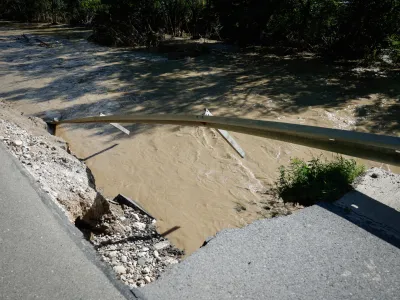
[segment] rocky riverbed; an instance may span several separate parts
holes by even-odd
[[[41,187],[65,212],[71,221],[79,227],[87,238],[92,243],[104,262],[110,264],[118,278],[131,287],[140,287],[153,281],[170,265],[178,263],[184,253],[173,247],[167,239],[157,233],[155,226],[156,220],[148,216],[140,210],[121,205],[109,199],[105,199],[95,188],[95,184],[90,172],[84,163],[69,153],[67,144],[61,139],[51,135],[46,130],[47,126],[41,119],[32,117],[27,118],[11,108],[8,104],[0,102],[0,142],[4,143],[9,151],[21,162]]]

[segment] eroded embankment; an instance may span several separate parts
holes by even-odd
[[[11,108],[7,104],[0,102],[0,142],[4,143],[9,151],[20,161],[42,188],[78,227],[97,250],[103,261],[111,265],[117,276],[126,284],[132,287],[140,287],[157,279],[167,266],[178,263],[183,253],[172,246],[169,241],[157,233],[155,226],[156,221],[139,210],[116,203],[107,199],[97,191],[90,171],[84,163],[68,152],[68,145],[61,139],[51,135],[47,132],[47,126],[41,119],[33,117],[26,118]]]

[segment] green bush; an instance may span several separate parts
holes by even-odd
[[[391,57],[394,63],[400,63],[400,36],[398,35],[391,35],[388,39],[389,44],[391,53]]]
[[[364,172],[364,166],[359,165],[352,159],[346,159],[338,155],[334,160],[330,161],[324,160],[320,158],[315,158],[310,161],[306,162],[299,159],[293,159],[288,167],[280,166],[280,177],[276,184],[276,190],[279,196],[286,202],[298,203],[305,206],[309,206],[321,201],[334,201],[338,199],[351,189],[352,182],[360,175]]]

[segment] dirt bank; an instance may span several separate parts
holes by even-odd
[[[43,117],[52,112],[63,118],[110,113],[177,113],[200,114],[206,106],[215,115],[254,118],[395,135],[399,134],[398,74],[392,71],[378,72],[353,65],[329,65],[310,55],[278,57],[255,52],[240,54],[217,54],[169,62],[166,57],[119,49],[109,49],[88,43],[84,38],[89,32],[65,28],[24,30],[8,27],[0,31],[0,61],[1,71],[0,97],[27,114]],[[213,130],[172,126],[127,126],[131,133],[128,137],[111,126],[89,125],[85,126],[64,126],[56,133],[68,141],[72,152],[85,162],[93,172],[97,185],[107,197],[112,198],[120,192],[139,202],[158,219],[157,226],[160,233],[167,232],[172,228],[180,228],[167,235],[174,244],[190,253],[197,249],[207,237],[224,228],[243,226],[263,216],[267,217],[292,211],[266,193],[275,179],[279,165],[287,164],[291,157],[309,158],[321,154],[319,150],[238,134],[232,134],[247,154],[246,159],[241,159]],[[367,166],[376,166],[399,172],[395,167],[363,161]],[[34,41],[33,36],[40,36],[51,48],[41,47]],[[30,41],[21,40],[21,33],[26,33]]]
[[[111,265],[117,276],[126,284],[132,287],[139,287],[154,281],[170,265],[178,263],[183,253],[179,250],[171,246],[170,242],[156,232],[155,225],[156,221],[138,209],[120,205],[103,197],[95,188],[91,173],[83,162],[67,152],[67,145],[63,140],[48,133],[46,124],[39,118],[22,116],[20,112],[14,110],[6,103],[0,102],[0,143],[4,143],[9,151],[20,161],[42,188],[65,213],[73,223],[78,226],[95,247],[101,256],[102,260]]]

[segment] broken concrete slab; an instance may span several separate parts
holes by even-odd
[[[369,184],[367,178],[362,179],[355,191],[347,195],[337,203],[327,203],[304,209],[290,216],[258,221],[242,229],[226,230],[221,232],[205,246],[166,273],[157,281],[133,293],[139,299],[301,299],[397,299],[400,292],[400,237],[398,224],[391,219],[386,222],[381,216],[375,221],[376,214],[370,213],[370,209],[385,211],[389,209],[399,219],[400,213],[392,207],[397,207],[399,200],[398,195],[399,183],[388,172],[390,178],[378,176],[386,184]],[[353,199],[354,192],[374,201],[374,206],[363,206],[362,198]],[[346,205],[355,202],[363,208],[356,214]],[[374,189],[370,192],[362,182],[365,182]],[[359,213],[365,213],[369,217],[364,217]],[[364,176],[372,176],[370,171]]]

